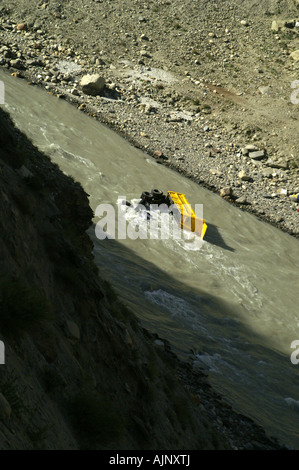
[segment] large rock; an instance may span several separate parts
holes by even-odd
[[[284,26],[284,20],[273,20],[271,25],[271,29],[273,32],[277,32],[281,30]]]
[[[95,96],[96,95],[100,94],[100,93],[103,89],[105,85],[105,79],[98,74],[91,74],[93,75],[88,74],[88,75],[83,76],[80,82],[80,84],[82,88],[83,93]]]
[[[10,66],[17,69],[20,69],[24,68],[23,62],[18,58],[16,59],[14,59],[10,61]]]
[[[256,147],[256,146],[252,144],[248,144],[247,146],[246,144],[246,147],[241,149],[242,154],[245,156],[246,156],[251,152],[258,151],[258,147]]]
[[[290,28],[291,29],[295,27],[295,20],[280,20],[276,19],[278,20],[273,20],[271,26],[271,30],[274,32],[278,32],[286,28]]]
[[[274,159],[270,159],[266,162],[266,166],[273,168],[279,168],[277,169],[287,170],[289,166],[288,161],[284,159],[278,159],[272,160]]]
[[[293,60],[298,61],[299,59],[299,50],[294,50],[296,51],[293,51],[290,55]]]
[[[25,23],[18,23],[17,26],[17,30],[20,31],[26,31],[27,29],[27,24]]]

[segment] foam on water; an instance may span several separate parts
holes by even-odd
[[[194,307],[188,303],[185,299],[165,291],[162,289],[151,291],[145,291],[144,294],[145,298],[152,303],[157,305],[160,309],[164,309],[168,310],[171,318],[176,319],[183,322],[188,324],[190,328],[199,331],[204,334],[208,337],[210,337],[209,331],[204,325],[205,322],[203,317],[200,316],[198,312],[199,311],[195,312]]]

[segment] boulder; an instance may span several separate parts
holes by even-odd
[[[288,169],[289,166],[288,161],[282,159],[278,159],[274,160],[270,159],[266,162],[266,166],[273,168],[276,168],[284,170]]]
[[[248,205],[249,203],[246,198],[245,196],[242,196],[238,198],[238,200],[237,198],[235,202],[238,204],[243,205]]]
[[[67,319],[65,326],[65,331],[68,338],[78,340],[80,339],[80,332],[79,328],[75,322],[68,320]]]
[[[19,58],[15,59],[14,59],[10,61],[10,66],[17,69],[21,69],[24,68],[23,63]]]
[[[98,74],[88,74],[84,76],[83,76],[80,82],[80,85],[82,88],[83,93],[95,96],[99,94],[103,89],[105,85],[105,79]]]
[[[220,196],[222,197],[231,196],[232,194],[232,188],[230,187],[225,187],[220,190]]]
[[[0,393],[0,420],[4,422],[6,422],[9,420],[11,413],[11,407],[9,403],[6,399],[2,393]]]
[[[245,156],[249,154],[251,152],[257,151],[258,149],[258,147],[252,144],[248,144],[247,146],[246,144],[246,147],[241,149],[242,154]]]
[[[291,29],[295,27],[295,20],[280,20],[276,19],[278,20],[273,20],[271,26],[271,30],[274,32],[278,32],[281,30],[285,30],[283,29],[287,28]]]
[[[219,169],[215,168],[212,168],[208,171],[213,175],[214,175],[218,177],[221,177],[223,173]]]
[[[17,30],[20,31],[26,31],[27,29],[27,24],[25,23],[18,23],[17,26]]]

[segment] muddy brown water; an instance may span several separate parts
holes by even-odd
[[[88,231],[94,242],[95,259],[103,277],[110,280],[123,300],[136,314],[147,328],[168,339],[179,356],[185,358],[190,357],[190,348],[196,355],[196,360],[207,369],[212,385],[238,411],[251,417],[265,428],[268,434],[277,437],[283,444],[299,449],[299,364],[291,363],[291,343],[299,338],[298,284],[299,280],[299,247],[298,240],[238,209],[170,169],[157,164],[155,160],[131,145],[108,128],[85,115],[69,104],[25,83],[0,72],[0,78],[5,84],[5,105],[18,127],[24,131],[41,150],[45,151],[62,170],[79,181],[90,196],[90,204],[94,211],[102,204],[112,205],[116,213],[121,209],[116,202],[120,196],[136,203],[142,191],[154,188],[184,192],[191,204],[203,204],[204,217],[207,221],[208,229],[204,242],[188,240],[185,233],[182,239],[149,239],[98,239],[94,230],[101,217],[95,217],[93,227]],[[147,230],[149,222],[141,221],[137,213],[129,209],[126,224]],[[117,234],[118,221],[115,217]]]

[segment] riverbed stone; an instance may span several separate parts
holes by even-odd
[[[249,181],[251,178],[251,177],[245,170],[241,170],[238,174],[238,176],[241,180],[245,181]]]
[[[98,74],[89,74],[85,75],[81,78],[80,85],[82,88],[83,93],[95,96],[101,93],[105,85],[105,79],[101,76]]]
[[[262,160],[260,159],[264,158],[265,154],[264,150],[257,150],[259,151],[254,151],[249,153],[249,157],[255,160]]]
[[[10,66],[17,69],[22,69],[23,67],[23,62],[18,58],[19,59],[14,59],[10,61]]]
[[[220,190],[220,196],[223,197],[231,196],[232,194],[232,189],[229,185],[228,187],[225,187]]]
[[[257,146],[252,144],[249,144],[247,145],[243,148],[241,150],[242,154],[246,156],[247,155],[251,152],[256,151],[258,151],[259,150]]]
[[[20,31],[26,31],[28,28],[26,23],[18,23],[17,26],[17,30]]]
[[[245,196],[240,196],[242,197],[237,198],[235,202],[240,205],[248,205],[249,203]]]
[[[281,196],[285,196],[284,197],[288,196],[288,190],[285,188],[278,188],[276,192]]]
[[[283,126],[278,125],[275,111],[290,101],[290,78],[283,82],[280,73],[274,74],[271,70],[276,58],[275,68],[279,72],[289,66],[294,67],[293,78],[295,80],[298,61],[286,65],[287,51],[275,45],[275,35],[268,32],[272,18],[245,11],[246,5],[239,11],[239,5],[234,5],[229,19],[226,12],[215,12],[215,20],[208,10],[200,12],[191,18],[188,30],[200,31],[198,38],[210,57],[203,57],[200,74],[193,68],[194,60],[198,53],[201,60],[202,51],[184,31],[186,10],[182,13],[177,9],[178,1],[165,1],[170,19],[175,12],[179,12],[177,28],[165,35],[165,25],[154,21],[156,15],[151,7],[147,10],[140,5],[140,13],[126,17],[118,16],[118,10],[109,11],[109,3],[113,3],[113,10],[120,2],[87,1],[94,4],[101,17],[91,17],[89,8],[86,4],[84,21],[76,4],[81,8],[79,0],[72,0],[72,14],[63,23],[63,11],[66,7],[62,1],[61,20],[53,19],[53,4],[49,2],[38,8],[43,16],[42,23],[35,29],[36,38],[31,46],[26,32],[18,35],[9,33],[16,27],[6,23],[5,14],[1,11],[2,33],[9,46],[11,38],[19,41],[19,49],[25,57],[35,58],[37,53],[45,54],[53,68],[60,59],[68,59],[68,52],[49,47],[56,42],[65,46],[63,39],[70,37],[69,43],[75,46],[75,62],[85,67],[84,74],[99,72],[97,60],[91,60],[93,54],[103,54],[106,64],[103,72],[109,83],[114,81],[121,90],[123,100],[102,100],[85,95],[83,99],[87,101],[79,109],[97,109],[101,115],[119,129],[124,126],[122,130],[139,146],[146,146],[149,156],[157,148],[162,148],[176,167],[219,192],[220,188],[230,184],[237,188],[235,179],[245,162],[250,164],[246,170],[254,175],[260,172],[266,162],[243,158],[239,150],[250,138],[256,142],[266,141],[270,152],[285,151],[296,158],[298,145],[283,132]],[[136,65],[139,59],[141,32],[148,33],[153,40],[151,51],[157,50],[157,44],[162,44],[161,54],[154,56],[153,64],[166,74],[167,66],[175,69],[180,85],[179,94],[196,100],[200,112],[189,129],[184,121],[170,123],[165,117],[191,104],[177,98],[167,105],[168,86],[174,94],[176,85],[171,86],[165,81],[153,78],[156,69],[146,70]],[[256,107],[244,105],[243,113],[228,101],[224,107],[224,127],[220,129],[218,120],[221,116],[216,96],[211,96],[207,85],[214,82],[223,81],[222,86],[248,98],[261,86],[276,83],[270,94],[286,92],[287,96],[281,94],[280,106],[273,102],[273,123],[272,121],[272,116],[267,103],[272,97],[265,99],[265,115],[256,114]],[[252,184],[243,184],[244,196],[239,197],[239,205],[245,196],[256,203],[253,212],[259,212],[272,219],[278,211],[286,215],[287,227],[295,227],[299,217],[295,211],[298,206],[288,198],[278,197],[263,202],[263,193],[269,190],[269,180],[256,177]],[[238,418],[228,411],[216,424],[234,421],[237,439],[232,439],[235,447],[246,448],[248,441],[254,449],[247,431],[241,433]],[[152,95],[154,99],[163,104],[158,113],[149,115],[139,112],[138,103],[142,96]],[[265,72],[264,76],[257,75],[256,67],[261,51],[257,47],[250,56],[246,48],[246,41],[259,44],[262,33],[266,53],[261,55]],[[211,143],[211,148],[221,143],[222,154],[207,159],[202,144],[208,139]],[[208,31],[216,29],[218,37],[211,48],[208,44]],[[148,17],[151,31],[138,21],[138,14]],[[137,82],[136,76],[128,78],[126,74],[131,68],[134,72],[141,71],[141,82]],[[31,74],[33,79],[44,72],[32,63]],[[223,177],[217,178],[208,169],[218,165]],[[208,415],[210,407],[206,406],[205,398],[200,397],[201,410]],[[295,193],[295,176],[291,172],[288,187]],[[247,117],[251,124],[250,133],[242,133],[243,120],[245,126]],[[59,75],[56,82],[61,88],[77,86],[66,84]],[[105,30],[103,41],[96,37],[94,27],[100,32],[103,26]],[[249,29],[240,25],[242,18],[248,19],[253,27]],[[136,81],[135,95],[129,93],[129,83]],[[146,141],[139,135],[141,128],[151,137]],[[23,14],[17,11],[12,14],[19,21],[23,20]],[[78,107],[82,101],[70,96],[70,101]],[[187,154],[185,163],[173,155]],[[194,380],[194,393],[199,392],[198,380]],[[289,103],[290,112],[296,117],[296,108]],[[114,50],[124,60],[120,66]],[[22,1],[14,2],[17,9],[26,2]],[[212,20],[203,25],[201,16]],[[122,15],[130,15],[123,4]],[[235,78],[233,70],[237,66],[240,70]],[[183,73],[186,69],[191,71],[182,79]],[[158,7],[163,15],[163,1]],[[151,86],[158,82],[162,89]],[[223,63],[228,69],[216,66]],[[132,394],[136,392],[130,381]],[[222,45],[224,33],[226,42]],[[253,151],[259,151],[260,144]],[[145,58],[143,64],[151,60]],[[212,112],[211,121],[207,119]],[[212,108],[206,108],[209,102]],[[258,164],[259,170],[253,169]],[[197,47],[200,51],[193,51]]]
[[[74,322],[70,320],[67,320],[65,324],[65,331],[68,338],[78,340],[80,339],[80,331],[78,325]]]

